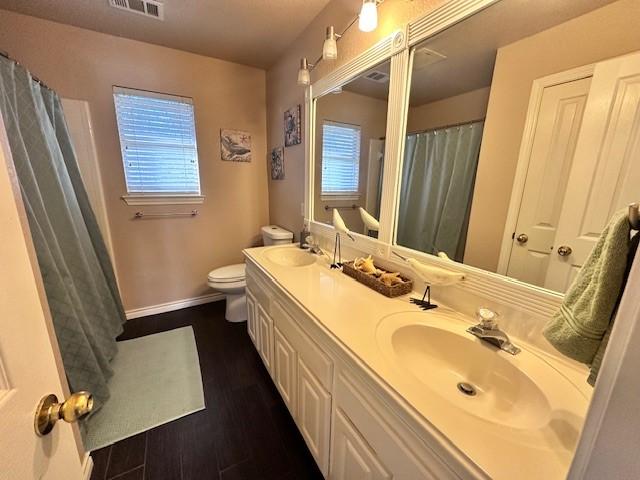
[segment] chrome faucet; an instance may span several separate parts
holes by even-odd
[[[478,324],[468,328],[467,332],[491,344],[512,355],[520,353],[521,349],[512,344],[506,333],[499,329],[497,321],[498,314],[487,308],[481,307],[477,311],[479,322]]]
[[[324,251],[321,248],[318,243],[315,243],[315,239],[310,235],[306,237],[305,242],[307,244],[310,253],[318,255],[324,255]]]

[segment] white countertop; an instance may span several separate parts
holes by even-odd
[[[566,477],[589,401],[590,388],[580,374],[556,359],[514,338],[513,343],[523,348],[523,352],[515,357],[497,350],[494,355],[504,355],[516,367],[521,367],[545,385],[540,387],[548,397],[551,405],[568,400],[558,397],[557,381],[571,383],[574,387],[569,408],[552,410],[549,418],[529,421],[534,427],[519,428],[483,419],[469,413],[447,399],[448,394],[437,394],[391,360],[381,347],[377,335],[382,320],[400,312],[421,312],[425,321],[449,329],[459,331],[474,323],[474,319],[466,317],[441,304],[439,309],[423,312],[409,302],[406,296],[391,299],[377,293],[337,270],[329,270],[329,262],[321,256],[315,264],[301,267],[284,267],[269,260],[264,253],[273,248],[298,248],[277,246],[246,249],[244,254],[278,285],[301,304],[317,322],[334,336],[340,344],[367,365],[373,374],[399,394],[428,424],[434,427],[490,477],[497,479],[558,479]],[[550,365],[562,375],[547,375],[551,380],[543,379]]]

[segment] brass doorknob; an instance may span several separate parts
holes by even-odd
[[[56,395],[50,394],[42,398],[36,411],[35,420],[35,430],[38,436],[44,436],[51,432],[55,424],[59,420],[63,420],[69,423],[73,423],[89,414],[92,410],[94,401],[92,396],[89,392],[81,391],[71,395],[66,401],[59,403]]]
[[[562,256],[564,256],[562,257],[571,255],[572,251],[572,247],[568,246],[563,245],[563,246],[558,247],[557,251],[558,255]]]
[[[526,244],[528,240],[528,235],[524,233],[520,233],[516,238],[517,242],[521,244]]]

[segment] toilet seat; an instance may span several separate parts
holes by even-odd
[[[225,295],[226,299],[226,305],[225,318],[231,322],[243,322],[247,320],[246,286],[245,263],[230,265],[218,268],[208,273],[208,285],[215,290]]]
[[[236,287],[244,286],[246,277],[245,270],[245,263],[240,264],[235,264],[222,267],[212,270],[208,275],[208,282],[211,284],[238,284]],[[226,285],[230,287],[232,285]]]

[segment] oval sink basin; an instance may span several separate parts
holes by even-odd
[[[280,247],[271,249],[265,252],[265,257],[270,261],[281,266],[292,267],[298,267],[310,265],[316,262],[316,258],[311,253],[292,247]]]
[[[565,408],[556,401],[564,396],[567,402],[573,402],[579,392],[556,370],[536,356],[524,350],[516,356],[501,351],[466,332],[468,325],[453,315],[434,312],[410,312],[394,314],[384,318],[378,326],[376,333],[378,344],[386,358],[406,375],[411,375],[413,379],[457,408],[486,421],[516,429],[537,429],[549,424],[554,417],[554,410]],[[553,390],[553,403],[549,398],[549,389]]]

